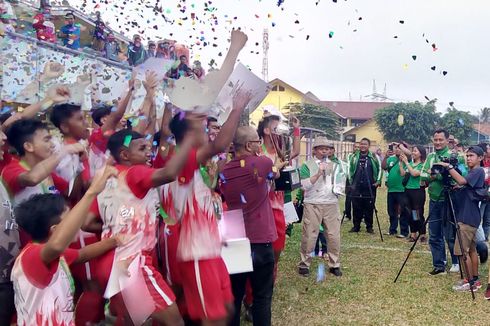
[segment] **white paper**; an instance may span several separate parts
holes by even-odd
[[[227,268],[229,274],[235,274],[249,272],[253,272],[253,266],[251,252],[250,242],[248,238],[244,238],[240,239],[235,239],[226,241],[226,246],[223,245],[221,255],[223,260]]]
[[[295,208],[293,202],[289,202],[284,204],[284,212],[286,223],[287,224],[291,224],[300,220],[298,216]]]
[[[250,114],[254,111],[267,95],[270,89],[269,84],[254,74],[242,64],[239,62],[223,87],[218,96],[212,109],[211,115],[218,117],[219,123],[224,123],[227,119],[232,109],[233,98],[237,93],[239,91],[248,91],[253,95],[245,111]]]
[[[221,219],[218,225],[221,237],[225,241],[229,239],[239,239],[246,238],[246,234],[243,215],[243,211],[240,209],[236,210],[224,211]]]

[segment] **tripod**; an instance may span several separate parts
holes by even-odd
[[[456,229],[456,233],[459,245],[461,249],[463,260],[463,264],[459,260],[461,278],[463,278],[463,265],[465,270],[466,276],[470,285],[470,289],[472,296],[473,300],[475,300],[475,296],[473,288],[473,280],[469,280],[469,272],[467,271],[466,264],[468,258],[464,249],[461,236],[460,227],[456,220],[456,216],[453,201],[450,192],[450,185],[444,185],[443,193],[444,195],[446,205],[445,211],[450,215],[451,221],[447,220],[446,222],[454,224]],[[396,283],[403,270],[421,235],[419,232],[408,253],[394,281]],[[430,218],[430,214],[425,221],[422,227],[425,227],[428,223]]]
[[[366,199],[370,199],[376,220],[377,223],[380,236],[382,242],[384,242],[383,235],[381,231],[381,229],[378,216],[378,211],[375,204],[376,198],[373,193],[373,189],[372,188],[373,186],[369,179],[368,174],[366,171],[367,167],[367,161],[365,161],[360,163],[361,169],[360,174],[361,172],[361,178],[365,178],[365,181],[368,186],[369,192],[369,197],[357,196],[353,196],[351,193],[351,199],[357,198],[358,200],[359,198]],[[366,160],[368,159],[367,157]]]

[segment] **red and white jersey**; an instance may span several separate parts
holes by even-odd
[[[75,307],[73,299],[74,285],[68,266],[79,256],[76,250],[67,249],[64,255],[47,266],[41,261],[40,252],[41,245],[31,243],[24,248],[15,262],[12,272],[11,280],[12,280],[15,292],[15,304],[17,312],[17,324],[22,326],[27,325],[37,326],[41,325],[58,326],[75,326],[74,313]]]
[[[191,153],[181,174],[175,182],[163,185],[162,198],[162,205],[164,210],[171,218],[174,217],[181,222],[179,243],[177,249],[177,259],[180,261],[188,261],[217,258],[221,256],[221,241],[216,218],[214,205],[213,192],[205,183],[201,174],[196,158],[196,152],[194,149]]]
[[[135,255],[143,251],[150,251],[154,249],[156,244],[157,211],[159,206],[157,189],[153,188],[148,191],[145,197],[141,199],[135,196],[129,187],[126,178],[129,169],[121,172],[117,178],[112,178],[108,181],[104,190],[97,196],[98,207],[103,224],[102,233],[102,239],[109,238],[116,235],[128,235],[129,241],[124,245],[116,248],[116,260],[126,259]]]

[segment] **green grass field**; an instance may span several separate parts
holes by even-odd
[[[306,278],[298,275],[296,266],[299,259],[299,250],[301,235],[301,224],[295,224],[292,236],[287,241],[286,248],[281,257],[278,279],[274,291],[272,316],[274,325],[466,325],[490,325],[490,301],[486,301],[483,296],[487,281],[488,268],[486,264],[480,267],[480,272],[483,288],[476,292],[476,300],[472,302],[471,293],[457,293],[452,290],[452,286],[459,278],[459,274],[450,274],[430,277],[428,273],[432,268],[431,257],[428,245],[418,243],[396,285],[393,281],[411,245],[407,240],[384,236],[385,242],[381,243],[376,224],[374,235],[367,234],[364,227],[359,234],[347,233],[353,224],[347,220],[342,227],[341,260],[343,275],[340,279],[328,273],[325,282],[316,283],[317,268],[320,258],[314,258],[310,276]],[[377,205],[382,231],[386,232],[388,228],[388,218],[386,210],[386,190],[381,189],[378,194]]]

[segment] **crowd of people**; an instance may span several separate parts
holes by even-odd
[[[437,129],[433,135],[433,152],[428,153],[425,146],[410,146],[405,142],[391,143],[382,159],[369,151],[370,143],[369,139],[362,139],[357,145],[359,149],[349,156],[349,174],[345,212],[347,218],[353,220],[352,234],[360,232],[363,219],[368,233],[374,233],[373,224],[373,214],[376,210],[375,204],[377,188],[381,186],[383,170],[386,176],[387,198],[387,211],[389,218],[389,230],[384,234],[414,242],[428,243],[432,254],[433,269],[429,274],[434,276],[449,273],[460,273],[460,269],[465,278],[453,286],[454,291],[476,291],[482,287],[478,271],[478,255],[481,263],[486,263],[488,256],[487,244],[490,221],[488,206],[488,194],[490,158],[490,147],[484,143],[466,148],[444,129]],[[425,219],[426,189],[429,197],[429,215]],[[445,242],[451,255],[450,267],[446,269],[447,261]],[[485,299],[490,300],[490,284],[485,294]],[[427,228],[430,234],[427,239]]]
[[[72,94],[65,86],[53,86],[46,92],[46,98],[19,113],[2,117],[0,144],[2,182],[0,188],[2,206],[0,241],[1,268],[0,291],[0,325],[9,324],[15,312],[18,324],[91,325],[110,320],[116,325],[141,324],[150,317],[157,324],[177,325],[199,323],[210,325],[239,325],[243,301],[256,325],[270,325],[272,296],[279,257],[285,246],[286,226],[284,211],[285,192],[274,189],[274,181],[288,162],[274,134],[281,118],[275,116],[265,117],[257,130],[250,127],[238,127],[239,120],[252,95],[241,90],[233,99],[233,109],[224,125],[219,125],[216,118],[181,110],[167,102],[160,126],[156,127],[155,94],[158,83],[156,74],[148,73],[144,84],[147,94],[141,107],[138,124],[121,123],[134,91],[135,79],[130,79],[127,91],[115,107],[97,107],[92,111],[93,131],[89,132],[89,124],[79,105],[66,104]],[[220,236],[218,221],[223,212],[242,210],[245,232],[251,247],[253,271],[229,275],[221,254],[224,239]],[[223,65],[233,66],[248,37],[241,31],[232,31],[229,52]],[[293,149],[288,159],[292,159],[299,154],[300,125],[294,118]],[[338,252],[331,236],[332,262]],[[41,120],[37,115],[49,117],[49,122]],[[62,134],[60,139],[52,134]]]

